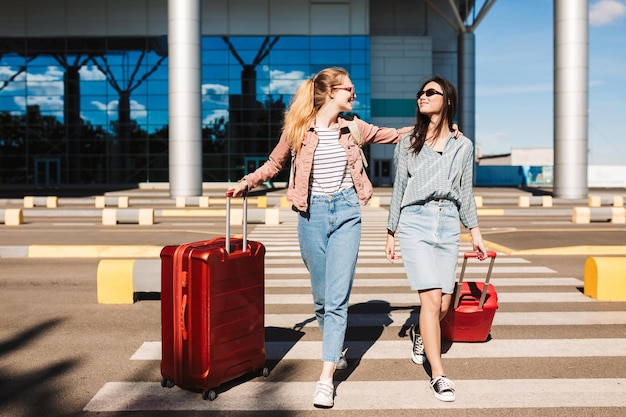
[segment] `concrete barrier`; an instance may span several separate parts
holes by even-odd
[[[119,208],[129,208],[129,197],[127,196],[112,197],[108,196],[95,196],[95,208],[103,208],[112,206],[116,206]]]
[[[182,208],[190,206],[195,207],[208,208],[210,203],[209,196],[180,196],[176,198],[176,207]]]
[[[263,223],[267,225],[276,225],[280,224],[280,208],[266,208],[261,210],[248,209],[248,218],[247,216],[248,223]],[[231,209],[230,222],[231,225],[243,225],[243,209]]]
[[[612,205],[614,207],[624,207],[624,197],[620,195],[607,196],[601,195],[590,195],[588,198],[588,207],[595,207],[608,206]]]
[[[584,294],[600,301],[626,301],[626,257],[591,257],[586,260],[584,268]]]
[[[553,203],[552,196],[518,196],[518,207],[542,206],[543,207],[552,207]]]
[[[0,209],[0,222],[8,226],[19,225],[23,224],[23,213],[22,209],[14,208],[15,209],[10,208],[6,209]]]
[[[276,225],[280,224],[280,210],[277,208],[266,208],[265,210],[264,208],[265,214],[265,224],[268,225]]]
[[[139,259],[135,260],[119,259],[100,260],[97,270],[97,299],[99,304],[133,304],[138,298],[136,293],[160,293],[161,289],[161,266],[160,259]]]
[[[267,208],[268,206],[267,196],[258,196],[257,198],[256,196],[257,203],[257,207],[260,208]]]
[[[24,196],[23,199],[23,207],[26,208],[42,207],[53,208],[58,208],[58,196]]]
[[[134,294],[132,277],[135,260],[101,260],[98,265],[97,272],[97,300],[99,304],[132,304],[134,301]]]
[[[576,224],[584,224],[594,222],[610,222],[616,224],[626,224],[626,209],[623,207],[574,207],[572,211],[572,222]]]
[[[380,207],[381,203],[381,200],[379,196],[372,196],[369,201],[368,204],[369,206],[374,207]]]
[[[141,208],[137,209],[129,208],[122,209],[116,208],[104,208],[102,212],[102,224],[105,225],[130,224],[149,225],[154,224],[154,209],[150,208]]]

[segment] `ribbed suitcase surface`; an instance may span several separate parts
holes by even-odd
[[[217,395],[215,389],[222,384],[249,373],[260,371],[265,375],[269,372],[265,366],[264,287],[264,267],[265,247],[259,242],[247,241],[244,249],[242,239],[228,239],[220,237],[211,240],[166,246],[161,250],[161,292],[162,348],[161,373],[163,378],[162,385],[170,387],[174,385],[187,389],[203,391],[203,398],[213,400]],[[231,246],[226,250],[227,239]]]

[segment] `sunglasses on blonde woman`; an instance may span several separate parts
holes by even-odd
[[[432,89],[423,90],[419,91],[416,96],[418,100],[422,95],[426,94],[425,95],[428,97],[430,97],[434,95],[439,95],[443,96],[443,93],[431,88]]]
[[[355,89],[354,86],[334,86],[331,88],[336,89],[338,89],[347,91],[351,94],[353,94],[355,93]]]

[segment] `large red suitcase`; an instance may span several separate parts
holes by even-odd
[[[465,252],[459,280],[455,289],[454,301],[447,314],[441,322],[441,332],[443,338],[454,342],[483,342],[488,339],[498,303],[497,291],[489,282],[496,256],[496,252],[487,252],[486,256],[491,258],[485,282],[464,282],[464,276],[468,258],[478,258],[478,252]]]
[[[161,251],[161,308],[162,330],[162,358],[161,362],[162,386],[169,387],[176,385],[185,389],[201,391],[204,399],[214,400],[217,396],[216,388],[222,384],[247,374],[259,371],[266,376],[270,373],[265,364],[264,293],[264,265],[265,247],[261,243],[247,240],[247,200],[244,200],[244,238],[230,238],[230,196],[227,196],[226,236],[204,241],[166,246]]]

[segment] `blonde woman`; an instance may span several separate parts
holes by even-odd
[[[322,369],[314,394],[313,402],[316,407],[329,408],[334,405],[334,390],[333,375],[336,368],[344,369],[348,366],[342,353],[347,323],[347,311],[356,265],[361,233],[361,206],[366,204],[372,195],[373,187],[367,176],[357,139],[350,132],[348,121],[339,115],[344,112],[351,112],[356,91],[347,71],[341,68],[326,68],[299,86],[287,110],[282,133],[278,143],[269,156],[268,161],[254,172],[247,175],[229,189],[236,196],[276,176],[288,163],[295,153],[293,180],[289,185],[286,196],[298,214],[298,231],[301,256],[309,272],[315,313],[320,328],[323,334],[322,353]],[[355,118],[362,143],[396,143],[404,132],[410,131],[411,127],[402,129],[380,128]]]

